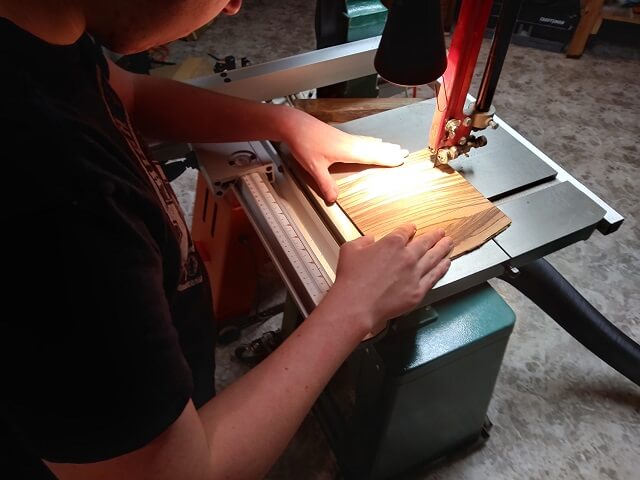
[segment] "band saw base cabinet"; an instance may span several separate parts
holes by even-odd
[[[314,407],[314,411],[336,455],[341,473],[348,479],[378,479],[389,478],[418,466],[422,466],[458,454],[483,443],[488,436],[487,411],[508,340],[515,324],[515,316],[512,310],[489,284],[484,284],[425,308],[421,308],[396,322],[383,339],[360,347],[331,381]]]

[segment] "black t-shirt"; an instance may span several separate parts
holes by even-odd
[[[204,269],[194,249],[178,203],[160,168],[149,160],[130,123],[123,105],[108,83],[109,69],[101,51],[87,34],[70,46],[51,46],[0,17],[0,153],[4,248],[2,258],[5,290],[0,325],[0,442],[0,477],[21,467],[23,473],[11,478],[38,478],[34,470],[27,473],[26,461],[38,457],[57,462],[83,463],[107,459],[142,447],[172,424],[192,397],[197,407],[213,396],[214,354],[214,329],[209,290]]]

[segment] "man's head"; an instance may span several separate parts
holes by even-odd
[[[86,20],[86,29],[110,50],[124,54],[139,52],[158,45],[172,41],[187,35],[208,22],[220,14],[234,15],[241,8],[242,0],[80,0]]]

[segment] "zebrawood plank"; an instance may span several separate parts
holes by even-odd
[[[450,257],[454,258],[477,248],[509,226],[511,220],[489,201],[458,173],[450,167],[434,168],[427,151],[421,150],[410,155],[402,166],[393,168],[342,166],[333,172],[339,189],[338,204],[363,234],[372,234],[377,240],[401,224],[411,222],[417,226],[417,235],[436,228],[443,228],[447,235],[452,237],[455,245]]]

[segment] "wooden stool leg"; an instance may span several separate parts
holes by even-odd
[[[582,11],[581,18],[566,51],[566,56],[572,58],[579,58],[583,52],[590,34],[592,33],[601,16],[604,0],[587,0]]]
[[[592,35],[596,35],[598,33],[603,21],[603,17],[602,14],[600,14],[597,19],[591,32]]]

